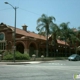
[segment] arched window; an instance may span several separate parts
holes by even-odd
[[[0,41],[5,40],[5,36],[3,32],[1,32],[0,35]]]
[[[5,39],[5,35],[4,32],[1,32],[0,35],[0,50],[5,50],[6,43]]]

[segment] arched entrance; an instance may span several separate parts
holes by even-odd
[[[9,51],[11,51],[12,47],[12,42],[10,40],[7,44],[6,49]]]
[[[24,53],[24,45],[22,43],[18,43],[16,46],[16,51],[19,51],[20,53]]]
[[[35,43],[31,43],[29,46],[29,55],[31,58],[33,54],[36,54],[35,50],[36,52],[36,47]]]

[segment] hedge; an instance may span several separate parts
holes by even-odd
[[[15,53],[15,59],[18,60],[29,60],[30,58],[28,54],[23,54],[17,51]],[[13,60],[14,56],[14,54],[13,53],[10,53],[6,54],[3,58],[3,60]]]

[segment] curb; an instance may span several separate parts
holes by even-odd
[[[21,65],[30,64],[34,64],[41,63],[41,61],[34,61],[30,62],[0,62],[0,65]]]

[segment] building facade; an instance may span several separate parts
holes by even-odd
[[[42,36],[33,32],[28,31],[27,28],[29,26],[24,25],[23,24],[22,29],[20,29],[16,28],[16,37],[15,39],[16,51],[22,52],[20,53],[25,54],[29,54],[29,56],[32,56],[34,54],[37,56],[35,57],[40,57],[42,55],[46,56],[46,37],[44,36]],[[5,51],[12,52],[14,49],[14,27],[7,25],[3,23],[0,23],[0,51],[3,52],[7,52]],[[57,40],[57,47],[56,49],[54,45],[51,45],[51,39],[52,41],[51,37],[47,38],[49,39],[49,44],[48,51],[49,49],[48,55],[49,57],[58,56],[56,55],[60,56],[64,56],[65,54],[65,49],[68,54],[69,52],[68,48],[69,50],[69,46],[66,42],[66,46],[64,41]]]

